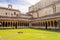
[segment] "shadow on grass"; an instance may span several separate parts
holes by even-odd
[[[10,30],[15,28],[0,28],[0,30]]]
[[[37,28],[17,28],[20,29],[32,29],[39,30],[43,30],[47,31],[56,32],[60,33],[60,29],[49,29]],[[14,28],[3,28],[1,29],[0,27],[0,30],[12,30],[13,29],[14,31]]]
[[[43,30],[47,31],[56,32],[60,33],[60,29],[48,29],[36,28],[30,28],[32,29],[39,30]]]
[[[14,31],[15,28],[0,28],[0,30],[12,30],[13,29]],[[16,28],[18,29],[32,29],[30,28]]]

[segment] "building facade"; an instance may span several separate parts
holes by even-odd
[[[33,21],[31,23],[33,28],[46,28],[46,29],[49,28],[57,29],[60,28],[60,0],[42,0],[36,4],[31,6],[30,8],[29,6],[29,14],[31,14],[33,18]],[[37,26],[38,27],[36,27],[36,26]]]
[[[49,28],[56,29],[60,29],[60,0],[41,0],[40,2],[36,3],[36,4],[29,7],[29,12],[25,14],[20,14],[22,13],[18,10],[12,8],[12,4],[11,6],[9,3],[8,8],[0,7],[0,27],[3,28],[1,27],[5,28],[3,27],[12,28],[30,28],[28,27],[37,28],[47,28],[45,29]]]
[[[29,26],[29,22],[31,21],[30,18],[31,20],[31,15],[27,14],[21,14],[21,11],[17,10],[12,8],[12,4],[11,6],[9,3],[8,8],[2,7],[0,7],[0,28],[18,28],[22,28],[26,26],[26,27]],[[21,27],[21,26],[22,26],[23,27]]]

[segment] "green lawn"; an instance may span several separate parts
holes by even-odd
[[[0,30],[0,40],[60,40],[60,32],[51,31],[47,30],[43,30],[31,29],[10,29],[8,30]],[[22,33],[16,33],[18,32],[24,32]]]

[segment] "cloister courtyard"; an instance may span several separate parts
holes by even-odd
[[[30,1],[27,0],[19,0],[17,1],[17,0],[14,0],[12,1],[12,0],[4,0],[2,1],[2,0],[0,0],[0,40],[60,40],[60,0],[41,0],[39,2],[36,2],[36,1],[38,1],[38,0],[35,1],[33,0],[33,1],[30,0]],[[33,4],[33,2],[36,2],[36,4]],[[26,12],[23,12],[23,11],[26,11]],[[29,2],[31,1],[32,3]],[[7,6],[5,7],[5,5]],[[4,5],[4,4],[6,4]],[[16,8],[18,8],[16,9]],[[24,1],[25,1],[25,2]],[[11,2],[11,3],[10,3]],[[27,3],[26,3],[27,2]],[[22,3],[22,4],[21,4]],[[7,4],[8,4],[8,5]],[[21,7],[21,8],[20,8]]]
[[[27,28],[25,29],[0,29],[0,40],[60,40],[60,31],[55,30],[51,30],[41,29],[33,29]]]

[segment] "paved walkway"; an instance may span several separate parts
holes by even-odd
[[[1,36],[0,39],[1,40],[2,40],[13,37],[19,34],[18,32],[16,33],[14,33],[9,35],[2,38]]]

